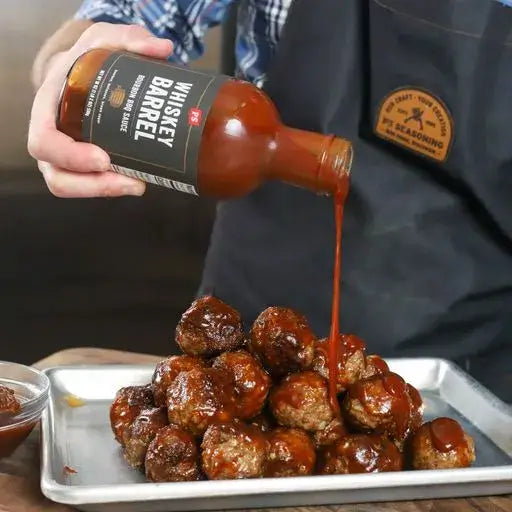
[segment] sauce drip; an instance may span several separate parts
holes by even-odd
[[[382,381],[384,389],[391,395],[397,398],[401,398],[405,396],[406,390],[406,386],[405,381],[398,375],[393,373],[389,373],[382,376]]]
[[[348,388],[359,376],[359,367],[364,365],[364,354],[365,352],[364,343],[353,335],[348,335],[340,334],[337,339],[338,349],[338,361],[336,378],[338,394]],[[329,350],[330,346],[328,337],[317,341],[315,344],[315,351],[313,363],[313,370],[320,374],[324,378],[329,379],[329,367],[330,355]]]
[[[416,388],[409,384],[407,384],[407,391],[411,401],[411,403],[416,409],[420,409],[423,405],[423,401],[420,394]]]
[[[329,339],[329,397],[332,410],[338,418],[340,415],[340,410],[337,398],[337,373],[340,354],[339,318],[340,304],[340,287],[341,265],[341,238],[343,219],[344,202],[346,194],[344,189],[339,184],[334,199],[336,235],[335,244],[335,253],[333,283],[333,295],[331,321],[331,327]]]
[[[366,348],[364,341],[353,334],[347,335],[341,335],[342,340],[348,354],[352,354],[357,351],[365,352]]]
[[[404,440],[407,435],[411,419],[411,404],[405,382],[399,375],[393,373],[389,373],[384,375],[375,375],[369,378],[358,381],[350,387],[348,393],[350,398],[358,400],[364,409],[371,411],[372,416],[379,418],[378,430],[390,434],[395,439],[399,441]]]
[[[374,355],[369,355],[371,356],[367,356],[367,366],[373,366],[374,372],[376,374],[385,374],[389,372],[389,368],[387,364],[380,356]]]
[[[452,419],[443,417],[433,420],[430,424],[430,430],[432,442],[435,448],[439,451],[446,453],[460,446],[464,441],[464,433],[459,423]]]

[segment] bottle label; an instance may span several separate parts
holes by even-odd
[[[200,143],[206,119],[219,88],[229,78],[225,76],[214,76],[193,70],[175,66],[169,63],[124,52],[114,52],[103,63],[89,91],[82,124],[83,139],[99,146],[109,153],[114,171],[177,190],[197,195],[197,169]]]

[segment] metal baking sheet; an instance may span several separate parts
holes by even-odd
[[[398,500],[424,499],[512,493],[512,409],[451,363],[438,359],[395,359],[388,361],[391,368],[420,390],[426,405],[425,418],[448,416],[458,420],[476,442],[477,459],[474,467],[466,469],[397,472],[393,473],[299,477],[275,479],[209,481],[159,484],[147,483],[142,475],[127,467],[110,431],[108,410],[116,391],[122,386],[149,383],[153,370],[152,366],[97,366],[63,367],[47,370],[51,385],[50,405],[42,420],[42,491],[51,500],[87,511],[102,511],[142,512],[237,509],[282,506],[319,505]],[[84,400],[82,407],[70,407],[66,398],[70,394]],[[77,472],[72,474],[65,470],[66,465]]]

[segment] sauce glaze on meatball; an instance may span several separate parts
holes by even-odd
[[[140,413],[131,425],[127,429],[125,435],[124,455],[125,459],[130,466],[134,468],[143,468],[147,450],[149,445],[156,435],[159,430],[168,424],[167,415],[165,408],[153,408],[144,410]]]
[[[394,443],[385,437],[375,434],[352,434],[344,437],[337,443],[326,448],[319,457],[318,474],[343,474],[366,473],[394,471],[401,471],[403,464],[402,455]]]
[[[190,481],[200,480],[201,476],[199,464],[199,456],[195,438],[189,433],[173,425],[169,425],[159,430],[147,450],[145,461],[145,465],[146,477],[153,482],[167,482]]]
[[[409,433],[411,420],[411,404],[405,381],[399,375],[392,373],[377,375],[357,382],[349,387],[343,403],[343,410],[347,421],[353,428],[365,432],[373,432],[385,433],[398,442],[403,442]]]
[[[361,375],[360,379],[366,379],[372,377],[376,375],[382,375],[390,372],[388,364],[379,356],[374,354],[366,356],[366,361],[365,368]]]
[[[234,383],[235,401],[235,415],[239,418],[244,419],[248,419],[257,415],[262,411],[270,389],[271,382],[270,378],[258,361],[246,351],[225,352],[214,360],[212,367],[221,370],[230,375]]]
[[[241,347],[244,342],[244,333],[241,316],[235,309],[215,297],[205,296],[194,301],[187,311],[183,314],[176,329],[176,342],[185,353],[192,356],[198,356],[207,358],[215,356],[223,352],[235,350]]]
[[[232,380],[224,371],[213,368],[195,369],[188,372],[183,372],[179,374],[167,390],[167,402],[169,423],[179,426],[195,435],[202,435],[210,423],[223,422],[228,422],[233,419],[235,411],[235,400]]]
[[[365,369],[365,344],[361,339],[354,335],[346,335],[340,334],[340,344],[337,377],[337,392],[344,392],[348,386],[359,380]],[[329,379],[329,352],[328,339],[323,339],[315,342],[315,353],[313,363],[313,370],[320,374],[324,379]]]
[[[343,437],[348,434],[348,432],[343,422],[342,418],[335,417],[327,426],[325,429],[317,431],[313,433],[313,440],[314,444],[317,449],[321,449],[336,443]]]
[[[409,434],[416,432],[421,426],[423,422],[423,414],[424,406],[423,401],[420,394],[416,388],[407,383],[406,388],[409,398],[411,414],[410,418],[408,435]]]
[[[291,309],[279,307],[270,307],[263,311],[253,324],[250,335],[249,349],[262,363],[272,377],[279,378],[285,375],[310,368],[313,360],[315,336],[311,330],[305,317]]]
[[[473,440],[462,428],[458,422],[452,419],[443,417],[424,424],[419,429],[411,438],[409,448],[413,469],[444,469],[469,467],[475,460],[475,449]]]
[[[203,436],[201,459],[203,470],[209,479],[213,480],[254,478],[263,476],[267,444],[264,434],[256,427],[237,421],[236,422],[210,425]]]
[[[272,413],[281,426],[301,428],[307,431],[324,430],[334,417],[329,401],[327,381],[315,372],[308,371],[288,376],[277,386],[272,391],[270,397],[270,406]]]
[[[166,397],[167,389],[175,379],[179,373],[197,368],[205,368],[206,364],[203,360],[195,356],[182,355],[178,355],[168,357],[157,364],[152,381],[152,388],[156,407],[166,407]]]
[[[265,474],[266,477],[281,477],[302,476],[311,475],[314,471],[316,459],[316,455],[314,446],[310,438],[305,431],[293,428],[289,429],[280,427],[271,432],[268,436],[268,445],[267,460]]]
[[[116,394],[116,396],[110,408],[110,417],[111,427],[117,442],[124,446],[124,439],[125,433],[128,428],[134,421],[143,409],[154,407],[153,395],[150,384],[145,386],[132,386],[121,388]]]

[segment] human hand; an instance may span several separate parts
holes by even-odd
[[[48,187],[55,196],[65,198],[102,197],[112,197],[128,195],[141,196],[145,190],[145,183],[111,171],[109,155],[99,147],[88,143],[75,141],[70,137],[57,130],[55,120],[60,92],[69,70],[78,57],[92,48],[108,48],[124,50],[156,58],[166,59],[172,51],[172,44],[169,40],[157,38],[144,28],[136,25],[119,25],[100,22],[96,23],[86,30],[71,48],[54,56],[49,64],[45,79],[36,94],[32,108],[28,139],[28,150],[31,156],[36,159]]]

